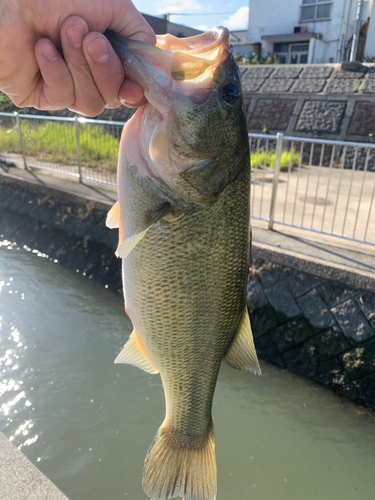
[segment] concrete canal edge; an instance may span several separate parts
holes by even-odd
[[[375,411],[375,255],[346,250],[344,242],[340,248],[254,228],[253,261],[248,287],[248,302],[256,345],[260,358],[272,362],[315,381]],[[113,188],[104,186],[79,184],[75,181],[60,179],[55,176],[27,172],[14,168],[4,167],[0,176],[0,235],[6,239],[39,251],[69,268],[116,290],[121,291],[120,261],[113,255],[117,244],[117,233],[105,227],[106,213],[117,197]]]
[[[68,498],[45,476],[0,432],[0,499],[5,500],[68,500]]]

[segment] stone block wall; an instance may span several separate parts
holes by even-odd
[[[254,258],[247,291],[247,296],[256,346],[260,358],[274,363],[321,383],[335,391],[375,410],[375,292],[359,289],[343,284],[339,280],[327,279],[300,271],[300,265],[290,256],[286,265],[276,264],[268,254],[267,258]],[[105,221],[110,205],[90,201],[41,185],[31,184],[18,179],[0,177],[0,237],[38,250],[68,268],[121,293],[121,261],[115,257],[114,252],[117,245],[117,233],[105,228]],[[319,275],[333,277],[328,269]]]
[[[272,134],[279,132],[292,136],[313,137],[358,142],[373,142],[371,134],[375,134],[375,64],[360,65],[352,71],[342,69],[341,65],[334,64],[324,65],[268,65],[240,66],[249,132],[260,133],[265,131]]]
[[[339,282],[325,279],[258,258],[253,261],[252,271],[248,285],[247,297],[256,347],[260,358],[265,359],[316,381],[349,398],[375,409],[375,293],[356,289]]]

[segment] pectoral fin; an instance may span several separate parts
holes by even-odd
[[[231,366],[236,369],[253,372],[254,374],[261,375],[261,370],[255,348],[247,305],[245,307],[240,325],[232,343],[225,357],[225,361]]]
[[[144,348],[139,338],[138,332],[134,329],[128,341],[120,353],[115,360],[115,364],[130,364],[139,368],[149,373],[154,374],[160,373],[152,364],[149,360],[144,350]]]
[[[153,223],[151,226],[150,226],[146,229],[136,234],[122,242],[117,249],[116,254],[117,257],[124,259],[128,256],[138,243],[143,239],[146,234],[154,225]]]
[[[150,229],[162,218],[170,211],[170,207],[169,203],[166,203],[158,210],[155,213],[145,225],[138,231],[132,236],[128,238],[124,241],[119,240],[119,245],[116,252],[116,256],[123,259],[127,258],[128,256],[136,246],[145,236]],[[120,220],[120,232],[122,232],[121,228],[122,225]]]

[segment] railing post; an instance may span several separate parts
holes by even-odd
[[[20,146],[23,159],[24,167],[25,170],[27,170],[27,164],[24,149],[23,145],[21,129],[20,125],[19,114],[18,112],[14,112],[14,116],[15,115],[18,132]]]
[[[75,119],[75,132],[76,142],[77,158],[78,170],[79,178],[79,182],[82,183],[82,179],[81,162],[80,148],[79,131],[79,120],[77,116]]]
[[[283,143],[283,133],[277,133],[276,152],[275,158],[274,173],[272,188],[271,200],[269,220],[268,229],[271,230],[273,229],[274,219],[275,213],[277,192],[281,162],[281,158]]]

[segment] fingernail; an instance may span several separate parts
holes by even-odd
[[[91,58],[97,62],[101,63],[105,63],[109,59],[110,55],[110,51],[108,45],[104,39],[101,38],[97,38],[88,45],[87,50]]]
[[[70,28],[66,29],[66,35],[71,44],[76,48],[80,48],[82,45],[83,40],[87,32],[82,25],[77,25]]]
[[[43,56],[47,61],[51,62],[58,59],[59,55],[54,45],[50,42],[46,42],[41,48],[41,52]]]

